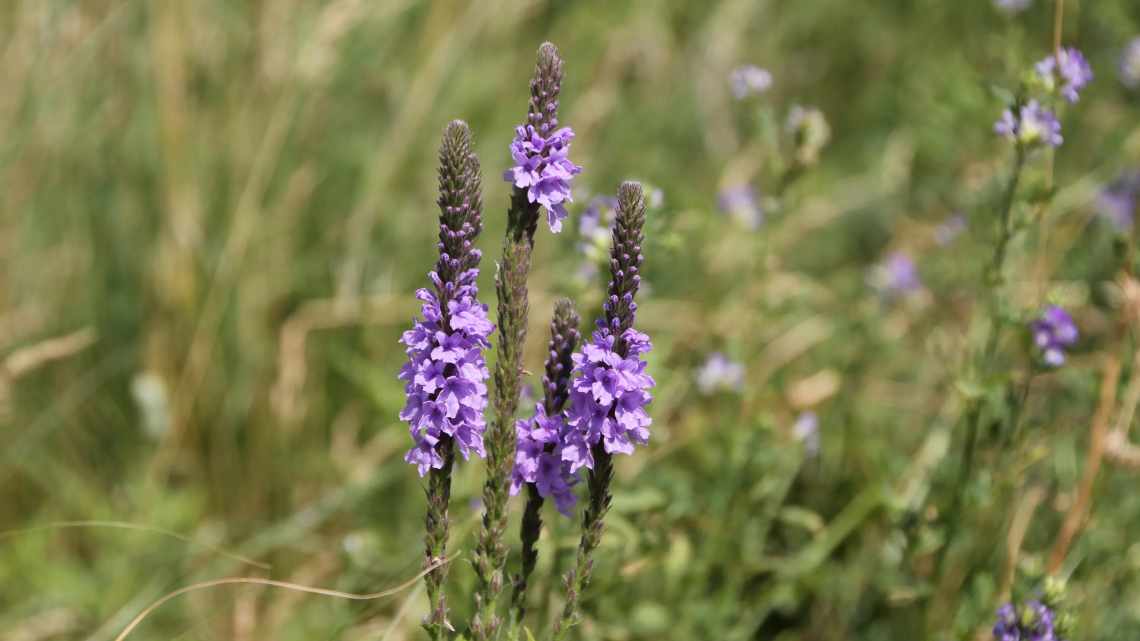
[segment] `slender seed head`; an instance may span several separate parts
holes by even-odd
[[[643,259],[642,252],[643,232],[645,221],[645,200],[640,183],[627,181],[620,186],[618,192],[618,210],[611,248],[611,278],[604,307],[606,325],[617,339],[615,350],[624,357],[627,348],[623,334],[634,325],[637,307],[634,300],[641,283],[640,269]]]
[[[534,126],[539,133],[545,136],[557,128],[558,118],[559,96],[563,79],[563,61],[559,55],[556,46],[549,42],[545,42],[538,49],[535,73],[530,85],[531,93],[528,108],[528,123]]]

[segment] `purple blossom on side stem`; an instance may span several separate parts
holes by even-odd
[[[579,327],[580,319],[570,299],[561,299],[556,304],[550,327],[550,338],[543,379],[543,401],[537,404],[534,418],[516,423],[517,440],[514,470],[512,476],[511,495],[517,494],[525,485],[528,497],[520,529],[522,546],[520,571],[515,577],[512,601],[516,622],[521,622],[525,616],[528,579],[537,561],[536,545],[542,528],[541,510],[546,499],[553,498],[559,511],[569,517],[576,501],[572,488],[579,480],[562,459],[561,450],[567,428],[562,412],[568,397],[573,354],[580,341]]]
[[[561,231],[563,220],[569,215],[564,204],[572,201],[570,180],[582,170],[568,158],[570,142],[573,138],[573,131],[568,127],[559,128],[545,136],[531,125],[517,127],[515,138],[510,146],[512,157],[515,165],[504,173],[504,179],[525,192],[529,202],[539,204],[547,213],[547,219],[551,232],[556,233]]]
[[[1016,110],[1006,109],[994,126],[994,133],[1028,147],[1043,144],[1054,147],[1060,146],[1063,141],[1060,124],[1055,115],[1036,100],[1031,100]]]
[[[1039,319],[1032,323],[1031,328],[1034,343],[1040,352],[1042,360],[1051,367],[1057,367],[1065,363],[1066,357],[1065,350],[1075,344],[1079,337],[1078,329],[1071,316],[1059,306],[1053,305],[1046,308]]]
[[[522,152],[521,166],[507,173],[513,185],[501,261],[497,265],[496,284],[499,337],[494,378],[494,397],[495,419],[487,431],[486,479],[483,486],[483,516],[472,561],[476,574],[475,605],[469,635],[476,641],[490,641],[498,638],[502,621],[496,604],[505,584],[507,507],[517,444],[515,422],[523,373],[522,358],[526,340],[529,309],[527,281],[540,210],[545,206],[550,210],[570,199],[568,177],[579,170],[564,157],[571,133],[558,130],[558,105],[563,73],[563,62],[553,44],[545,43],[539,47],[535,72],[530,84],[527,124],[520,129],[515,150]],[[548,214],[552,229],[561,221],[556,212]]]
[[[1062,49],[1037,63],[1035,69],[1040,80],[1050,92],[1058,91],[1063,98],[1071,103],[1076,103],[1079,99],[1079,91],[1093,79],[1093,73],[1091,67],[1081,52],[1075,48],[1070,47]]]
[[[543,499],[553,498],[559,511],[566,516],[571,516],[576,500],[572,490],[578,479],[561,457],[561,447],[566,429],[562,415],[547,416],[541,403],[535,405],[535,415],[530,419],[521,419],[516,423],[517,445],[514,471],[512,475],[511,496],[517,495],[524,485],[533,484]]]

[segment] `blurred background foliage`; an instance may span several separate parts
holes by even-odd
[[[418,308],[411,294],[433,262],[435,157],[441,127],[452,117],[470,121],[486,176],[484,254],[494,258],[505,221],[507,145],[523,115],[535,47],[549,38],[568,61],[561,120],[577,131],[572,157],[584,167],[575,215],[625,178],[642,179],[662,192],[649,222],[643,328],[655,338],[650,368],[657,379],[652,446],[618,462],[615,503],[578,635],[600,639],[981,639],[1014,575],[1040,574],[1081,476],[1105,353],[1122,358],[1130,382],[1132,341],[1116,339],[1114,231],[1095,215],[1097,189],[1124,169],[1140,166],[1140,97],[1116,78],[1120,51],[1140,30],[1140,6],[1132,0],[1067,1],[1062,36],[1088,55],[1098,78],[1064,118],[1065,143],[1029,183],[1050,192],[1038,225],[1013,250],[1019,273],[1010,303],[1026,313],[1053,299],[1075,312],[1083,339],[1066,368],[1036,378],[1026,411],[1028,439],[1013,452],[986,438],[960,504],[950,514],[961,445],[959,379],[1011,152],[992,132],[1003,92],[1053,47],[1054,5],[1045,0],[1011,16],[984,0],[768,0],[601,2],[350,0],[11,0],[0,5],[0,431],[0,628],[10,640],[112,639],[140,610],[174,588],[222,576],[259,576],[364,593],[397,584],[420,569],[423,504],[422,483],[406,463],[398,337]],[[258,587],[223,587],[187,595],[155,611],[132,638],[199,639],[417,639],[426,601],[419,585],[390,599],[356,602]],[[1137,470],[1106,463],[1095,485],[1092,516],[1063,565],[1083,639],[1133,640],[1140,623],[1140,504]],[[541,232],[531,282],[530,371],[538,372],[553,298],[571,294],[587,312],[599,304],[598,284],[582,276],[580,240],[572,223],[560,237]],[[772,179],[773,133],[795,103],[820,108],[832,134],[816,165],[782,188]],[[452,603],[464,622],[473,575],[467,566],[483,470],[463,464],[454,493]],[[544,631],[561,598],[556,577],[571,558],[578,528],[550,512],[537,575],[551,593],[534,595],[530,627]],[[895,251],[916,260],[922,289],[896,298],[875,287],[875,267]],[[703,394],[696,373],[715,350],[745,365],[743,386]],[[717,210],[718,193],[745,183],[758,190],[764,221],[754,229]],[[762,96],[734,100],[728,74],[743,63],[770,69],[775,83]],[[793,424],[805,410],[819,415],[818,452],[798,441]],[[957,212],[969,223],[951,243],[935,242],[939,226]],[[491,269],[484,269],[482,291],[492,300]]]

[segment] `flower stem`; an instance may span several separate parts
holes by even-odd
[[[452,469],[454,462],[454,445],[450,437],[444,436],[439,445],[439,449],[444,461],[442,468],[430,470],[427,492],[428,507],[425,525],[425,563],[429,566],[445,558],[449,527],[448,507],[450,502]],[[447,572],[447,564],[443,563],[425,575],[425,583],[431,609],[425,621],[424,625],[433,641],[444,639],[451,625],[447,619],[446,600],[443,587]]]

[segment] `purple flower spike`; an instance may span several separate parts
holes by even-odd
[[[546,210],[548,225],[553,233],[561,232],[562,222],[568,215],[565,204],[572,201],[570,180],[582,170],[568,158],[569,146],[574,134],[569,127],[560,128],[545,137],[538,132],[532,124],[516,128],[516,136],[510,147],[515,165],[504,173],[504,179],[520,189],[525,190],[528,202],[538,204]]]
[[[483,435],[485,427],[483,412],[487,404],[487,388],[485,382],[489,376],[483,357],[493,326],[487,318],[487,308],[477,300],[476,282],[481,253],[472,245],[482,227],[479,164],[470,147],[470,132],[464,123],[455,120],[446,129],[440,153],[440,205],[439,257],[435,270],[429,274],[435,290],[419,289],[415,295],[421,302],[422,319],[417,319],[401,339],[409,360],[400,371],[399,378],[404,381],[407,402],[399,417],[409,424],[414,445],[404,459],[417,466],[420,476],[449,465],[452,443],[466,459],[472,453],[484,457]]]
[[[1058,91],[1063,98],[1071,103],[1076,103],[1079,99],[1079,91],[1093,79],[1093,73],[1091,67],[1081,52],[1075,48],[1069,47],[1061,50],[1037,63],[1035,68],[1039,77],[1050,91]]]
[[[563,78],[563,63],[554,46],[545,42],[539,49],[539,59],[531,84],[527,123],[516,128],[516,135],[510,147],[514,165],[504,173],[504,179],[516,188],[516,195],[512,200],[512,210],[517,200],[527,212],[516,212],[525,215],[516,223],[526,230],[528,238],[532,240],[539,206],[546,210],[548,224],[552,232],[558,233],[567,214],[564,202],[572,202],[570,180],[582,170],[568,158],[570,142],[574,135],[570,127],[558,128],[559,97]]]
[[[511,496],[518,494],[525,484],[533,484],[542,499],[553,498],[559,511],[569,517],[577,500],[571,488],[579,481],[569,464],[562,460],[562,448],[569,430],[562,412],[568,398],[573,354],[578,345],[580,337],[578,330],[580,320],[570,300],[564,299],[557,302],[551,324],[551,335],[543,380],[544,400],[536,404],[534,417],[516,422],[517,447],[510,491]]]
[[[1034,343],[1040,351],[1042,359],[1046,364],[1052,367],[1057,367],[1065,363],[1066,358],[1065,349],[1070,347],[1076,343],[1079,337],[1078,329],[1071,316],[1061,307],[1053,305],[1048,307],[1043,313],[1041,317],[1031,325]]]
[[[1018,110],[1016,114],[1012,109],[1006,109],[999,120],[995,123],[994,130],[997,134],[1026,146],[1044,144],[1054,147],[1060,146],[1063,141],[1060,124],[1055,115],[1036,100],[1031,100]]]
[[[645,408],[653,398],[648,390],[654,386],[654,379],[645,373],[646,363],[641,356],[652,348],[648,336],[633,329],[637,306],[634,299],[641,282],[640,278],[642,230],[645,218],[645,204],[640,184],[624,183],[619,190],[619,213],[613,233],[609,295],[605,304],[605,319],[601,321],[590,342],[574,355],[567,422],[572,429],[564,437],[562,456],[574,472],[583,467],[594,469],[595,461],[593,449],[600,444],[605,454],[633,454],[635,445],[648,443],[650,418]]]

